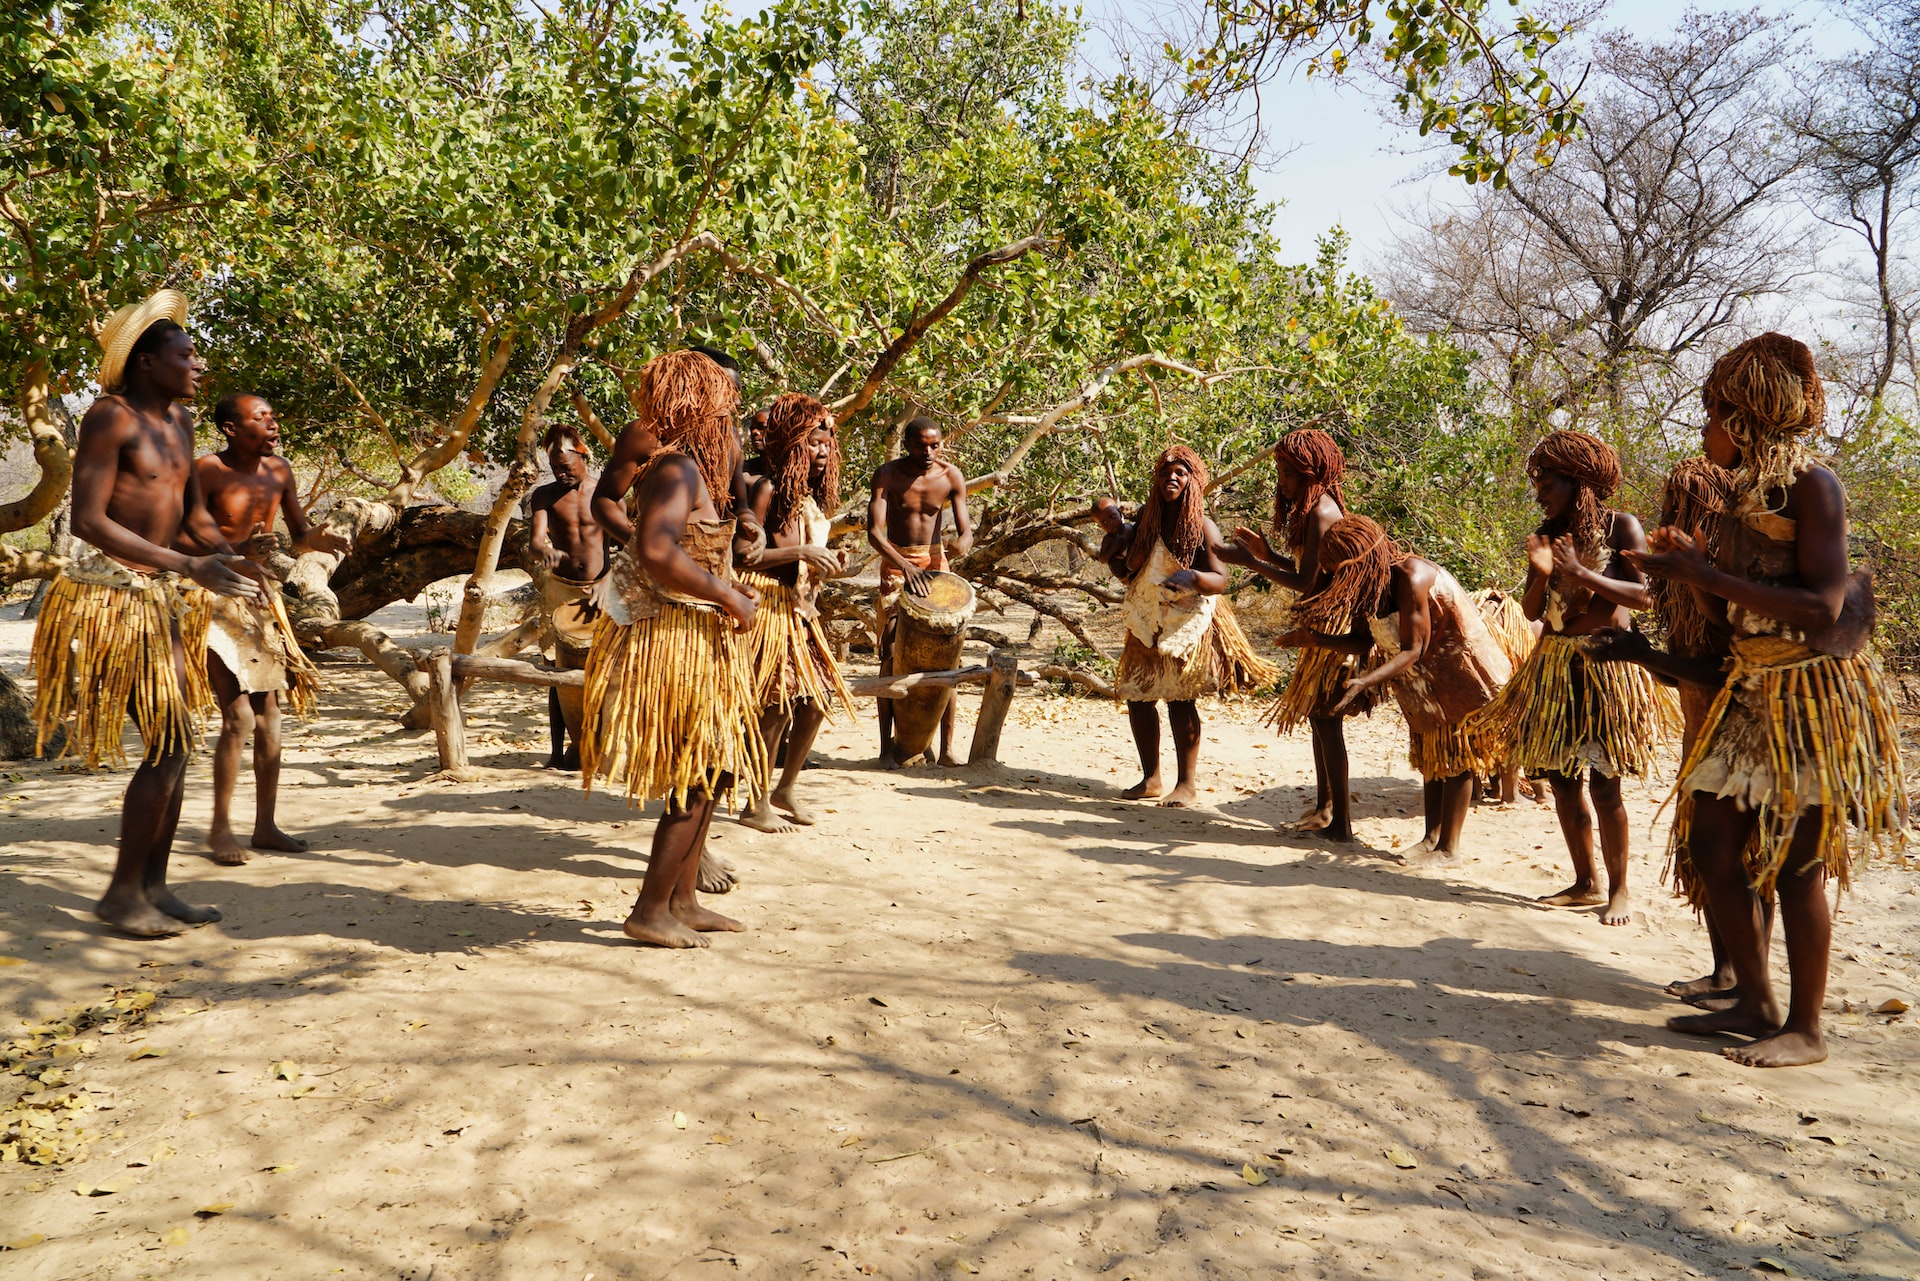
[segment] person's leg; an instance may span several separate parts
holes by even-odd
[[[809,753],[824,719],[822,710],[809,700],[795,704],[787,735],[787,744],[778,784],[773,790],[771,799],[774,806],[787,812],[795,824],[810,826],[816,822],[814,815],[799,806],[794,797],[794,788],[800,774],[806,767]]]
[[[701,861],[704,855],[715,804],[710,799],[705,807],[703,818],[694,837],[693,852],[682,864],[680,875],[670,897],[669,908],[674,918],[689,929],[699,933],[722,932],[742,932],[747,928],[742,922],[707,909],[699,903],[697,895]],[[724,778],[717,790],[725,790],[727,784]]]
[[[1515,766],[1509,765],[1501,768],[1499,775],[1500,780],[1499,799],[1502,805],[1515,803],[1519,797],[1519,769]]]
[[[1157,704],[1149,701],[1128,701],[1127,706],[1129,725],[1134,739],[1142,770],[1142,780],[1122,793],[1124,799],[1157,798],[1163,791],[1160,762],[1160,724]]]
[[[1320,718],[1311,718],[1309,723],[1315,771],[1315,799],[1313,807],[1293,824],[1298,830],[1310,831],[1324,829],[1332,821],[1332,793],[1329,783],[1330,766],[1328,757],[1327,732],[1328,722]],[[1338,723],[1333,721],[1334,733],[1338,734]]]
[[[548,703],[550,747],[550,755],[543,767],[551,769],[562,769],[566,752],[567,729],[562,711],[559,690],[555,687],[549,687]]]
[[[239,689],[238,681],[218,655],[209,650],[206,656],[206,671],[221,713],[221,725],[213,756],[213,814],[208,836],[208,845],[213,861],[223,866],[237,866],[245,863],[249,856],[233,835],[231,823],[231,805],[241,758],[248,735],[255,729],[251,697]]]
[[[1599,914],[1603,924],[1620,925],[1631,923],[1632,913],[1628,885],[1629,821],[1622,795],[1621,779],[1594,770],[1589,773],[1589,786],[1607,878],[1607,899]]]
[[[1421,840],[1405,852],[1411,858],[1423,856],[1432,852],[1438,842],[1441,823],[1441,803],[1442,779],[1424,779],[1422,789],[1423,813],[1423,834]]]
[[[957,708],[957,690],[949,689],[940,724],[940,752],[937,763],[943,767],[955,767],[961,764],[953,749],[956,728]]]
[[[1353,840],[1349,762],[1341,717],[1315,717],[1311,722],[1323,765],[1323,811],[1299,824],[1298,829],[1304,831],[1322,831],[1327,838],[1336,841]]]
[[[1666,985],[1665,991],[1679,999],[1709,1009],[1730,1008],[1738,999],[1737,982],[1732,966],[1731,955],[1709,905],[1703,902],[1701,916],[1709,937],[1713,968],[1708,974],[1692,980],[1677,980]],[[1762,922],[1762,952],[1770,956],[1775,913],[1775,899],[1771,896],[1760,902]]]
[[[1580,777],[1550,772],[1546,777],[1552,792],[1561,830],[1573,865],[1575,877],[1573,884],[1554,894],[1542,897],[1537,901],[1554,906],[1579,906],[1598,905],[1604,902],[1598,882],[1593,849],[1593,819],[1588,809]]]
[[[256,785],[256,818],[250,844],[257,849],[299,853],[309,849],[309,841],[289,835],[278,828],[276,820],[278,783],[281,769],[282,745],[282,716],[278,692],[266,691],[251,695],[254,718],[254,769]]]
[[[649,860],[637,900],[623,926],[624,933],[635,941],[676,948],[708,946],[707,940],[678,919],[671,906],[681,880],[690,868],[697,873],[699,850],[716,804],[716,796],[702,792],[691,792],[684,808],[669,800],[654,833]]]
[[[1709,1035],[1732,1032],[1762,1038],[1780,1030],[1781,1019],[1768,972],[1767,942],[1759,897],[1753,890],[1743,852],[1757,821],[1757,815],[1742,809],[1732,800],[1695,792],[1688,850],[1695,876],[1699,878],[1734,972],[1737,996],[1731,1008],[1699,1014],[1677,1016],[1667,1021],[1670,1028],[1687,1033]]]
[[[1444,780],[1438,780],[1427,785],[1437,792],[1435,807],[1438,821],[1429,862],[1440,865],[1452,865],[1460,862],[1460,837],[1472,805],[1473,773],[1466,772]]]
[[[1188,700],[1167,702],[1168,719],[1176,757],[1176,786],[1159,802],[1162,807],[1179,808],[1191,805],[1197,800],[1196,774],[1202,736],[1202,722],[1195,702]]]
[[[772,796],[763,794],[757,798],[739,818],[741,824],[764,832],[776,834],[794,831],[794,825],[775,811]],[[763,709],[760,718],[761,742],[770,744],[778,742],[789,721],[789,713],[778,704]]]
[[[1786,1021],[1779,1031],[1752,1043],[1723,1051],[1726,1057],[1751,1067],[1786,1067],[1818,1063],[1827,1057],[1821,1021],[1829,974],[1832,926],[1826,891],[1826,868],[1815,858],[1821,815],[1819,808],[1802,813],[1792,849],[1776,884],[1790,976],[1790,994]],[[1763,960],[1767,941],[1763,932],[1761,944]]]
[[[876,700],[880,742],[879,764],[884,768],[891,769],[900,767],[893,736],[893,711],[891,699],[882,697]],[[878,669],[880,676],[893,675],[893,656],[894,632],[892,620],[883,616],[880,622]]]

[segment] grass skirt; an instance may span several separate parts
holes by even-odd
[[[750,663],[757,707],[763,709],[777,708],[789,715],[795,702],[811,701],[832,721],[835,702],[854,718],[853,701],[820,623],[800,616],[796,590],[767,575],[751,571],[736,571],[737,582],[753,589],[759,598],[754,624],[742,639]]]
[[[1891,689],[1878,659],[1870,650],[1849,658],[1832,657],[1777,637],[1736,638],[1730,672],[1681,771],[1675,820],[1669,844],[1669,871],[1678,892],[1698,906],[1703,892],[1691,870],[1689,847],[1695,793],[1734,798],[1741,809],[1758,814],[1757,832],[1744,851],[1750,877],[1757,893],[1768,895],[1786,864],[1802,815],[1818,807],[1821,823],[1813,856],[1844,888],[1869,848],[1899,847],[1909,807],[1901,772],[1897,715]]]
[[[1314,718],[1332,715],[1332,709],[1344,695],[1347,682],[1371,667],[1371,657],[1366,665],[1350,654],[1316,645],[1300,649],[1289,683],[1271,701],[1262,723],[1281,733],[1288,733]],[[1344,711],[1343,715],[1370,712],[1380,697],[1378,688],[1365,691]]]
[[[199,718],[214,702],[204,669],[210,594],[184,585],[171,575],[147,577],[108,563],[103,572],[119,582],[84,581],[64,573],[49,584],[35,632],[30,667],[38,680],[34,710],[39,752],[63,723],[69,731],[60,755],[78,754],[94,769],[105,759],[121,766],[128,762],[121,740],[127,715],[132,714],[146,747],[144,759],[193,750],[200,731]],[[176,678],[171,639],[177,619],[185,653],[185,689]]]
[[[665,602],[656,616],[621,625],[604,616],[597,625],[585,670],[584,698],[585,718],[580,738],[583,780],[589,793],[596,777],[618,784],[634,806],[665,796],[684,808],[690,791],[721,794],[736,807],[743,790],[749,799],[765,794],[768,758],[759,733],[751,670],[745,648],[726,615],[707,609]]]
[[[1490,734],[1487,726],[1470,717],[1466,720],[1432,733],[1410,732],[1409,763],[1428,782],[1450,779],[1464,773],[1497,773],[1504,744]]]
[[[1657,743],[1678,733],[1680,726],[1678,703],[1673,691],[1662,689],[1644,669],[1631,663],[1590,663],[1581,651],[1578,638],[1545,634],[1494,700],[1467,721],[1498,758],[1533,775],[1555,773],[1575,778],[1591,767],[1610,775],[1644,776],[1652,766]]]
[[[1261,658],[1236,620],[1230,603],[1224,596],[1219,599],[1205,637],[1186,661],[1171,658],[1144,644],[1128,632],[1114,683],[1117,698],[1122,701],[1192,701],[1207,694],[1248,692],[1273,683],[1279,676],[1279,667]]]

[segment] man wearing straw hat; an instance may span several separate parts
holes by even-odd
[[[260,599],[265,573],[232,550],[207,511],[194,471],[194,431],[184,403],[195,395],[203,366],[185,329],[186,299],[165,289],[145,301],[119,309],[103,326],[100,396],[81,421],[73,470],[72,530],[87,545],[49,589],[36,631],[31,664],[38,678],[35,712],[41,747],[63,722],[68,728],[67,747],[96,767],[103,757],[124,763],[121,734],[131,712],[147,749],[125,792],[117,861],[107,891],[94,910],[101,920],[136,937],[159,937],[221,918],[216,910],[189,906],[168,890],[166,873],[197,727],[195,711],[209,703],[204,664],[206,609],[196,608],[189,582],[224,596]],[[195,556],[174,549],[182,538],[211,552]]]

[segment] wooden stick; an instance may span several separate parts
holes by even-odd
[[[464,721],[449,653],[445,648],[434,651],[425,661],[429,680],[428,703],[442,770],[462,770],[468,765],[464,728]]]
[[[976,722],[976,727],[968,759],[969,764],[996,761],[1003,726],[1012,702],[1019,674],[1017,655],[1007,649],[994,649],[990,655],[987,686]]]
[[[532,686],[584,689],[584,671],[547,668],[516,659],[473,655],[452,655],[449,665],[453,676],[460,681],[489,680]]]

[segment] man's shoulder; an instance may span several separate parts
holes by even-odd
[[[1644,540],[1644,534],[1638,518],[1631,513],[1613,509],[1610,513],[1611,518],[1608,524],[1607,543],[1616,550]]]
[[[557,481],[550,481],[534,487],[529,499],[531,505],[536,507],[549,506],[559,497],[564,487]]]

